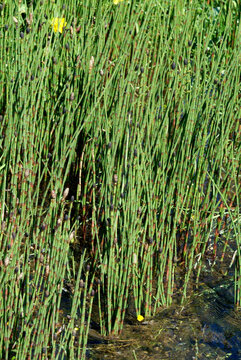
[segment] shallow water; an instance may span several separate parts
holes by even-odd
[[[127,310],[126,319],[122,334],[118,337],[110,339],[102,337],[98,330],[98,309],[94,305],[90,327],[86,357],[88,360],[115,359],[123,360],[127,359],[140,360],[151,359],[155,360],[166,359],[180,360],[193,359],[241,359],[241,310],[234,310],[234,284],[233,280],[235,261],[232,261],[236,245],[233,233],[223,262],[220,262],[223,246],[223,242],[221,238],[217,250],[218,255],[215,261],[208,257],[203,261],[198,290],[196,286],[194,276],[188,288],[188,297],[181,306],[180,302],[181,294],[177,292],[172,305],[168,308],[160,309],[156,316],[150,319],[146,319],[141,323],[137,323],[131,304]],[[71,297],[69,291],[63,291],[61,306],[64,318],[68,316],[71,306]],[[210,252],[212,249],[212,238],[210,234]],[[177,287],[179,287],[178,273],[176,275]],[[63,353],[61,359],[65,359]]]
[[[102,339],[95,330],[90,330],[87,359],[92,360],[110,359],[127,360],[140,360],[151,359],[155,360],[176,359],[180,360],[193,359],[218,359],[241,360],[241,310],[234,309],[234,265],[231,259],[236,247],[233,235],[233,241],[229,240],[229,246],[223,262],[217,260],[216,265],[207,259],[203,263],[198,290],[194,283],[190,283],[188,297],[181,306],[178,297],[174,298],[173,303],[169,308],[161,309],[156,316],[150,319],[145,319],[142,323],[132,322],[126,323],[122,333],[118,338],[110,340]],[[218,258],[221,258],[222,247],[221,244],[218,248]]]
[[[200,278],[200,284],[198,290],[194,283],[190,285],[189,294],[184,304],[180,304],[178,297],[174,298],[173,303],[169,308],[160,309],[156,316],[150,319],[146,319],[141,323],[135,321],[127,321],[121,335],[117,338],[109,340],[101,337],[98,332],[93,329],[90,330],[87,354],[87,359],[92,360],[111,359],[128,360],[126,359],[140,360],[151,359],[155,360],[174,359],[182,360],[191,359],[241,359],[241,311],[234,308],[234,296],[233,267],[229,268],[230,262],[209,265],[208,260]],[[227,276],[222,275],[228,272]]]
[[[148,321],[141,323],[130,325],[125,325],[123,332],[119,338],[114,340],[101,343],[101,340],[95,341],[94,336],[90,335],[90,340],[87,357],[92,360],[109,359],[158,359],[241,359],[241,311],[234,311],[233,302],[233,293],[232,282],[221,282],[215,286],[204,285],[196,292],[191,295],[183,306],[174,304],[167,309],[163,309],[153,318]]]

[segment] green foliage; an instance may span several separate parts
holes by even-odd
[[[55,1],[4,2],[0,10],[0,217],[1,221],[0,240],[0,329],[0,358],[37,359],[46,354],[51,358],[84,358],[94,303],[99,317],[97,321],[102,335],[117,335],[123,328],[129,303],[134,302],[135,315],[152,316],[162,307],[171,304],[178,283],[184,300],[191,277],[198,281],[201,272],[209,263],[213,266],[233,257],[235,269],[235,305],[240,308],[241,270],[240,237],[240,98],[240,4],[234,1],[124,1],[115,7],[111,1]],[[61,34],[50,26],[53,17],[65,18],[67,25]],[[68,318],[62,312],[67,284],[71,288]]]

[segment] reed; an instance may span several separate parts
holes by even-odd
[[[184,302],[192,278],[198,283],[203,268],[219,266],[228,261],[234,266],[235,306],[240,309],[241,268],[240,239],[240,108],[240,2],[234,1],[220,4],[215,1],[123,1],[116,4],[111,1],[67,1],[13,2],[5,0],[0,6],[0,210],[1,221],[0,242],[0,329],[0,357],[5,359],[70,358],[85,358],[91,322],[94,316],[102,335],[117,335],[122,331],[129,306],[134,303],[134,318],[153,316],[161,307],[170,305],[179,287]],[[70,300],[68,316],[62,311],[66,292]]]

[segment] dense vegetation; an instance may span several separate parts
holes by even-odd
[[[95,318],[101,335],[117,335],[123,328],[127,307],[131,300],[134,304],[136,318],[153,316],[161,307],[170,305],[177,291],[185,299],[191,277],[197,284],[204,266],[220,266],[228,255],[234,268],[235,306],[241,307],[240,199],[241,65],[241,1],[184,0],[174,1],[155,0],[103,1],[23,1],[5,0],[0,6],[0,220],[1,224],[0,235],[0,359],[73,359],[85,357],[89,329],[94,305],[99,318]],[[71,299],[68,318],[61,313],[61,300],[67,290]]]

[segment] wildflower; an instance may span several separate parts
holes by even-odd
[[[116,5],[117,5],[124,0],[113,0],[113,4]]]
[[[144,318],[142,315],[138,315],[137,318],[138,321],[141,322],[145,319]]]
[[[54,31],[55,32],[59,31],[61,33],[63,32],[63,28],[66,27],[67,23],[65,20],[65,18],[53,18],[51,22],[51,25]]]

